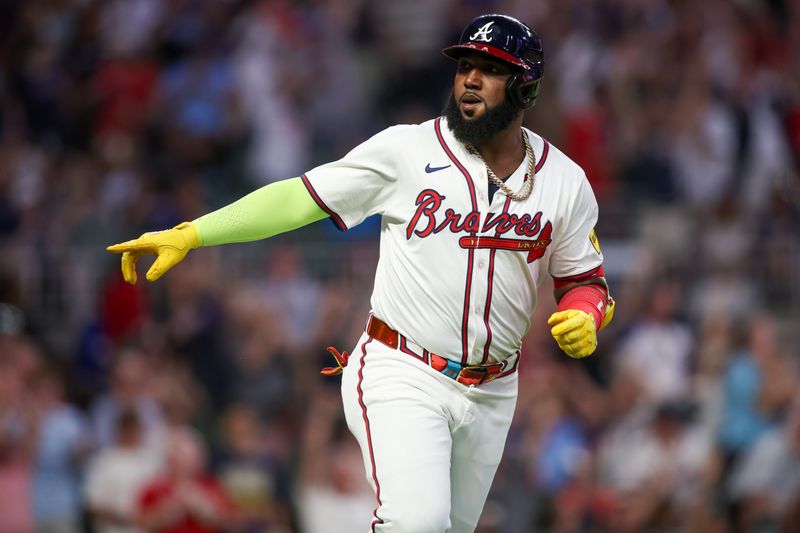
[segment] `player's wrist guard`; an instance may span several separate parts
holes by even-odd
[[[565,294],[559,303],[557,310],[548,320],[548,324],[552,326],[551,333],[561,349],[570,356],[578,358],[587,356],[595,351],[597,344],[597,331],[609,323],[613,317],[614,303],[604,288],[596,285],[585,285],[574,288]]]

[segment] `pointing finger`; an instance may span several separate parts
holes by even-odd
[[[107,251],[115,253],[137,251],[150,251],[155,252],[156,248],[156,244],[149,239],[144,238],[144,236],[121,243],[108,246]]]

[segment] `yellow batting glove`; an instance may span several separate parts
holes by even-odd
[[[148,281],[155,281],[185,257],[189,250],[200,246],[200,240],[195,226],[190,222],[184,222],[168,230],[145,233],[136,239],[106,247],[109,252],[122,253],[121,268],[125,281],[133,285],[137,282],[136,266],[139,258],[146,255],[157,255],[156,260],[147,272],[146,277]]]
[[[609,296],[608,299],[604,316],[600,326],[601,330],[607,326],[611,322],[613,318],[615,307],[615,300]]]
[[[597,347],[597,330],[593,317],[584,311],[571,309],[553,313],[548,320],[548,324],[552,326],[551,333],[562,350],[572,358],[581,358],[591,355]]]

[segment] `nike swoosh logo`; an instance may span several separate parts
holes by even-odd
[[[451,166],[452,165],[448,165],[439,167],[431,167],[429,162],[425,168],[425,172],[427,173],[431,173],[436,172],[442,170]]]

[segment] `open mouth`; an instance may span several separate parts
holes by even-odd
[[[460,99],[460,106],[463,113],[468,117],[473,115],[478,107],[483,103],[483,100],[478,96],[473,93],[465,93]]]

